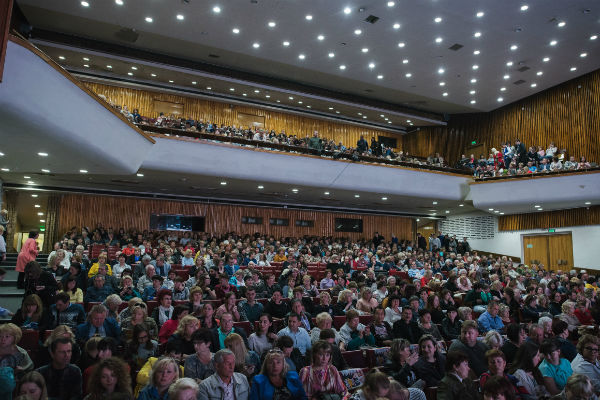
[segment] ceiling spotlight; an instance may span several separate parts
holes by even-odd
[[[476,17],[480,18],[484,16],[485,15],[484,12],[480,11],[476,13]]]
[[[535,209],[536,208],[542,207],[539,205],[534,205]]]
[[[543,208],[539,208],[536,210],[541,211],[543,210]]]
[[[588,39],[592,40],[596,40],[598,36],[597,35],[593,35]]]
[[[50,170],[46,169],[41,169],[42,172],[46,173],[50,173]]]
[[[503,76],[503,79],[506,80],[510,79],[510,75],[507,74]]]
[[[442,22],[442,18],[440,17],[436,17],[434,20],[434,22],[438,23]]]
[[[298,101],[298,104],[303,104],[303,101]]]
[[[577,70],[577,68],[575,67],[571,67],[570,70],[572,72]]]
[[[591,205],[591,203],[592,202],[588,201],[583,204],[587,205]]]
[[[36,208],[40,208],[42,207],[38,204],[35,204],[34,207]]]
[[[436,43],[441,43],[443,40],[443,38],[441,37],[437,37],[435,40]]]
[[[386,197],[382,197],[381,200],[385,201],[389,198]]]
[[[88,170],[82,169],[81,169],[78,171],[81,173],[85,173],[83,174],[88,173]]]
[[[65,57],[63,56],[59,56],[60,61],[61,60],[65,60]]]
[[[256,93],[260,93],[260,90],[256,89],[253,91]]]
[[[88,64],[84,64],[84,67],[89,68],[90,66]]]
[[[346,68],[346,66],[344,65],[340,65],[339,68],[341,70],[345,70]]]
[[[516,45],[511,45],[510,48],[510,50],[514,51],[518,49],[518,46]]]
[[[212,87],[208,86],[205,88],[208,90],[212,90]]]
[[[475,32],[474,35],[474,37],[478,38],[481,37],[481,32]]]
[[[270,98],[272,96],[268,95],[265,95],[266,98]]]
[[[448,210],[446,210],[445,213],[448,214],[451,212]]]
[[[470,102],[471,104],[475,104],[476,102],[476,100],[471,100]]]
[[[395,4],[395,2],[393,1],[388,1],[387,4],[388,7],[393,7]]]
[[[329,58],[332,58],[336,55],[332,52],[330,52],[328,55]]]
[[[129,77],[130,76],[133,76],[133,73],[132,72],[128,72]]]
[[[255,42],[254,44],[253,42],[253,47],[256,48],[256,49],[260,47],[260,44]]]
[[[441,82],[440,81],[439,86],[445,86],[445,82]]]
[[[264,189],[264,186],[262,185],[258,185],[257,188],[260,189]]]
[[[221,181],[220,184],[223,185],[227,185],[227,182],[225,181]]]
[[[83,60],[85,61],[89,61],[91,60],[87,57],[83,57]]]
[[[84,7],[89,7],[89,3],[86,1],[81,1],[81,5]]]
[[[535,74],[538,76],[539,76],[543,75],[543,71],[539,71]]]
[[[497,100],[498,102],[502,102],[503,100],[503,98],[502,97],[498,97]]]
[[[284,41],[282,44],[283,46],[288,47],[290,44],[290,42],[288,41]]]
[[[444,92],[442,95],[445,97],[449,96],[448,95],[448,92]]]
[[[239,34],[240,32],[239,28],[233,28],[232,31],[234,34]]]
[[[146,17],[145,20],[146,22],[151,23],[153,22],[153,18],[151,17]]]
[[[545,57],[544,59],[543,57],[543,62],[547,62],[551,60],[550,59],[549,57]]]
[[[359,198],[361,196],[359,194],[355,194],[354,196],[355,198]]]
[[[174,83],[174,81],[173,80],[169,80],[169,83]]]
[[[349,7],[345,7],[343,11],[346,14],[350,14],[352,11],[353,10]]]
[[[38,152],[37,154],[39,155],[37,156],[46,157],[48,156],[48,153],[44,152]]]
[[[228,90],[232,91],[235,91],[235,88],[231,88]]]
[[[247,93],[245,93],[241,94],[245,97],[247,96]]]
[[[368,67],[371,69],[375,68],[375,64],[373,63],[369,63]]]
[[[587,53],[583,52],[585,53],[581,53],[580,56],[582,58],[583,58],[587,57]]]
[[[506,87],[502,87],[501,86],[500,91],[506,91]]]
[[[506,63],[506,66],[510,67],[511,65],[512,67],[513,63],[514,62],[510,61]]]
[[[370,50],[367,48],[363,48],[361,49],[362,53],[366,53]]]
[[[123,0],[115,0],[115,3],[118,5],[122,5],[124,4]]]
[[[212,11],[215,13],[217,13],[217,14],[221,12],[221,8],[218,6],[214,6],[216,7],[213,7]]]
[[[398,23],[396,23],[393,25],[393,29],[398,29],[400,28],[400,24]]]
[[[298,189],[297,188],[293,188],[292,191],[292,192],[297,193],[298,191]]]
[[[156,77],[157,75],[153,73],[151,75],[152,77]]]
[[[487,209],[490,211],[494,211],[494,209],[492,208]]]
[[[409,62],[409,60],[407,59],[403,59],[402,63],[404,64],[408,64]]]
[[[459,207],[464,207],[464,204],[459,204]]]
[[[432,203],[433,205],[437,205],[439,203],[437,201],[433,201]]]
[[[144,177],[144,174],[142,173],[137,173],[136,176],[139,177]]]
[[[473,78],[469,81],[473,84],[477,83],[477,79]]]
[[[176,16],[177,20],[184,20],[184,15],[180,14],[179,14]]]
[[[39,196],[36,194],[32,194],[31,197],[36,198]]]
[[[406,72],[405,77],[408,78],[412,77],[412,74],[411,73],[407,73]]]
[[[529,6],[525,4],[526,5],[522,5],[520,8],[521,11],[525,11],[528,10]]]
[[[11,170],[8,168],[1,168],[0,170],[4,172],[8,172]]]
[[[274,21],[270,21],[269,23],[268,21],[268,26],[272,28],[276,26],[276,23]]]
[[[480,51],[478,50],[476,50],[472,53],[475,55],[479,55],[480,53]]]
[[[357,28],[354,32],[355,35],[360,35],[362,34],[362,30],[358,29]]]
[[[560,27],[564,27],[566,24],[566,22],[565,21],[561,21],[557,24],[559,28]]]
[[[30,179],[30,176],[24,176],[24,179]]]
[[[382,79],[385,77],[382,75],[377,75],[377,79],[381,80]]]
[[[112,65],[108,65],[106,66],[108,69],[112,69]]]
[[[478,65],[473,65],[472,68],[473,70],[477,70],[479,68]]]
[[[555,40],[553,40],[549,42],[550,46],[555,46],[557,43],[557,41]]]
[[[305,58],[305,55],[303,54],[299,54],[298,58],[302,60],[306,59]]]
[[[398,47],[402,48],[405,47],[405,43],[403,42],[399,42],[398,45]]]
[[[443,68],[439,68],[438,70],[438,74],[443,74],[445,71],[445,69]]]
[[[532,83],[530,86],[533,88],[537,86],[537,84],[536,83]]]
[[[289,96],[289,100],[293,100],[294,98],[291,96]]]
[[[38,212],[37,214],[38,216],[42,216],[45,214],[42,212]],[[37,195],[36,196],[37,198]]]
[[[323,41],[325,38],[325,36],[323,35],[318,35],[317,38],[319,41]]]
[[[309,14],[310,15],[306,15],[305,18],[306,20],[311,21],[313,18],[313,16]]]
[[[471,90],[469,93],[471,94],[469,95],[473,95],[477,93],[476,92],[475,90]]]

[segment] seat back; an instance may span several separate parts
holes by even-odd
[[[363,350],[355,350],[353,351],[345,351],[341,352],[342,356],[351,368],[368,368],[367,360],[365,354]]]

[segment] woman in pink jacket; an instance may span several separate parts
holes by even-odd
[[[16,271],[19,271],[18,277],[17,288],[24,288],[24,272],[26,264],[31,261],[35,260],[38,254],[38,249],[36,240],[38,236],[38,232],[34,231],[30,231],[28,238],[23,245],[17,259]]]

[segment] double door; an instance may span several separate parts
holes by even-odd
[[[523,245],[524,263],[528,265],[535,264],[543,264],[545,269],[562,270],[569,270],[573,268],[573,251],[572,236],[570,232],[565,233],[532,235],[523,235]]]

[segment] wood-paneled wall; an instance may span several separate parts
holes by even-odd
[[[493,146],[499,150],[502,142],[510,141],[513,145],[516,138],[520,138],[525,147],[541,145],[545,150],[552,140],[559,149],[566,149],[568,154],[578,157],[585,156],[591,161],[600,162],[600,70],[596,71],[488,113],[452,115],[447,127],[426,127],[417,132],[403,136],[403,149],[414,155],[425,156],[438,152],[453,164],[463,154],[469,155],[468,147],[472,141],[485,144],[487,154]]]
[[[332,139],[347,146],[355,146],[361,135],[370,143],[371,137],[383,136],[397,139],[397,145],[399,149],[403,141],[400,135],[378,130],[365,128],[352,125],[310,118],[297,115],[271,111],[250,106],[232,105],[225,103],[144,90],[139,90],[95,83],[86,82],[87,86],[96,93],[103,95],[117,105],[126,105],[131,110],[138,108],[141,115],[149,117],[158,117],[158,113],[154,111],[153,105],[154,99],[169,102],[182,103],[184,107],[183,116],[199,120],[210,121],[219,125],[240,125],[237,116],[237,112],[264,117],[266,129],[278,132],[284,130],[288,135],[294,134],[301,138],[311,134],[314,130],[318,130],[322,138]]]
[[[204,204],[198,203],[118,197],[66,194],[62,197],[59,216],[59,230],[64,233],[74,226],[87,226],[92,227],[100,223],[107,227],[144,230],[149,228],[150,214],[178,214],[198,216],[206,216],[205,226],[206,232],[220,234],[231,232],[250,234],[258,232],[279,237],[298,237],[306,235],[344,237],[354,240],[362,238],[372,238],[376,231],[388,239],[394,234],[400,239],[414,239],[414,222],[411,218],[391,216],[380,216],[334,213],[267,208]],[[363,233],[335,232],[334,224],[335,218],[359,218],[363,220]],[[242,216],[263,217],[263,225],[241,224]],[[289,226],[269,226],[269,218],[289,218]],[[294,222],[298,220],[314,220],[314,227],[296,227]]]
[[[501,216],[498,220],[498,227],[499,231],[515,231],[533,229],[543,229],[576,226],[600,225],[600,205],[587,208],[580,208],[564,210]]]

